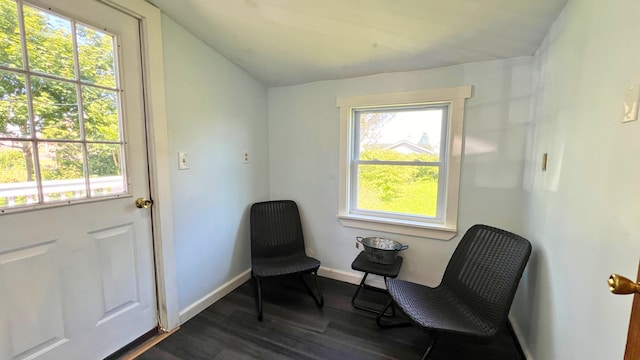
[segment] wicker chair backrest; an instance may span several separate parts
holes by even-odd
[[[290,200],[281,200],[256,203],[252,205],[250,212],[251,242],[251,254],[252,258],[263,258],[292,256],[305,254],[304,241],[300,217],[298,208],[295,202]]]
[[[482,325],[487,333],[494,334],[504,325],[522,274],[527,263],[531,252],[531,245],[529,241],[515,234],[499,229],[485,225],[474,225],[465,234],[456,249],[445,271],[441,285],[450,291],[482,320]]]

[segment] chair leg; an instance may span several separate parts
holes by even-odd
[[[387,302],[387,303],[380,311],[376,319],[376,322],[379,327],[385,329],[391,328],[408,327],[413,325],[409,322],[397,323],[386,323],[382,321],[382,317],[384,316],[386,311],[390,306],[394,306],[393,302],[393,298]]]
[[[421,359],[424,360],[426,360],[429,356],[435,344],[437,339],[436,335],[434,335],[430,334],[431,340],[431,342],[423,355]]]
[[[257,317],[259,321],[263,320],[262,296],[261,291],[261,283],[259,277],[255,276],[252,276],[254,281],[255,289],[256,293],[255,296],[257,312]]]
[[[302,278],[303,283],[313,298],[316,303],[318,307],[322,307],[324,303],[323,295],[318,281],[317,274],[317,270],[311,273],[313,276],[317,290],[318,294],[316,295],[309,285],[305,279],[303,275],[301,275],[301,280]]]

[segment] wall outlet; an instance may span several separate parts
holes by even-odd
[[[244,164],[248,164],[250,163],[249,154],[248,150],[244,150],[243,153],[243,162]]]

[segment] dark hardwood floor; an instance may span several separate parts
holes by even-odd
[[[284,359],[420,359],[428,343],[428,335],[415,328],[380,329],[376,324],[374,314],[352,308],[350,301],[355,289],[355,285],[320,277],[325,303],[320,310],[297,278],[287,278],[281,282],[276,279],[266,280],[263,287],[264,301],[264,320],[260,323],[256,317],[253,284],[249,281],[183,325],[180,330],[143,354],[137,359],[144,360],[212,359],[221,360]],[[486,344],[463,341],[442,337],[434,349],[430,359],[439,360],[480,359],[503,360],[523,359],[519,347],[506,328],[493,342]],[[373,305],[384,302],[385,295],[365,290],[363,299]],[[403,314],[397,314],[395,318],[402,319]]]

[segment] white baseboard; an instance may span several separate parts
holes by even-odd
[[[511,324],[516,338],[521,347],[522,350],[525,356],[526,360],[534,360],[534,359],[525,341],[524,342],[524,337],[522,333],[518,324],[514,320],[511,316],[509,316],[509,320]]]
[[[364,273],[360,272],[349,272],[321,266],[318,271],[318,275],[324,277],[336,280],[354,284],[359,285]],[[379,276],[370,274],[367,278],[366,284],[372,286],[380,288],[386,288],[383,278]]]
[[[336,280],[350,283],[355,284],[359,284],[361,280],[361,277],[354,273],[344,271],[326,267],[321,266],[318,271],[318,275],[324,277]]]
[[[183,324],[231,292],[251,278],[251,269],[248,269],[186,308],[179,313],[180,324]],[[321,266],[318,271],[318,275],[323,277],[354,284],[359,284],[363,275],[358,273],[349,272]],[[530,352],[518,325],[511,316],[508,316],[516,337],[520,345],[527,360],[535,360]],[[372,281],[367,281],[367,283],[373,286],[384,287],[384,283],[381,279],[371,279]]]
[[[195,302],[180,312],[179,315],[180,324],[184,324],[184,323],[210,306],[251,278],[251,270],[249,269],[237,276]]]
[[[222,298],[251,278],[251,268],[242,273],[190,305],[179,313],[179,319],[181,325]],[[318,271],[318,275],[332,279],[359,285],[362,277],[362,273],[355,273],[324,267],[321,266]],[[369,280],[366,282],[374,286],[378,285],[376,279],[372,279],[371,283]],[[385,283],[381,282],[382,286]]]

